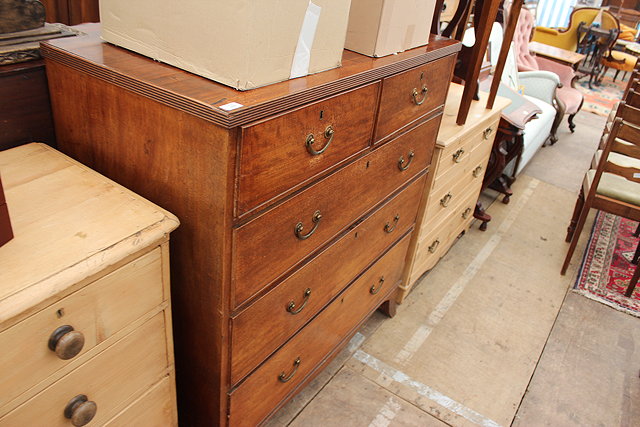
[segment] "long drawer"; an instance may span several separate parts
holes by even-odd
[[[452,55],[409,70],[384,79],[383,83],[374,141],[380,141],[387,136],[404,127],[426,114],[443,105],[446,97],[456,56]]]
[[[245,310],[232,320],[231,345],[231,383],[235,384],[247,374],[300,328],[335,296],[359,273],[400,236],[413,226],[426,177],[425,174],[362,222],[357,224],[345,235]],[[334,268],[338,264],[342,268]]]
[[[0,408],[26,390],[76,359],[81,358],[86,352],[107,339],[124,327],[162,303],[163,297],[161,252],[158,248],[61,300],[10,328],[0,333],[0,367]],[[74,330],[61,335],[55,347],[57,353],[49,347],[49,341],[56,330],[65,326]],[[83,338],[84,344],[79,346]]]
[[[159,382],[153,386],[139,398],[117,415],[105,424],[105,427],[132,427],[139,426],[160,427],[164,426],[168,427],[177,425],[177,417],[173,395],[174,380],[173,376],[166,376]]]
[[[499,116],[493,116],[483,121],[475,132],[471,132],[446,146],[439,153],[439,159],[434,172],[434,181],[432,187],[435,189],[440,188],[453,177],[461,175],[463,173],[458,171],[467,169],[475,151],[481,147],[486,147],[490,150],[494,138],[498,127]]]
[[[362,320],[395,290],[400,280],[410,234],[408,234],[341,294],[310,323],[272,356],[230,394],[230,425],[252,426],[260,422],[273,410],[275,406],[293,392],[322,361]]]
[[[486,158],[476,162],[472,156],[464,168],[459,171],[460,173],[448,181],[448,185],[437,188],[432,188],[425,212],[425,218],[429,221],[434,221],[434,218],[439,215],[445,215],[456,206],[464,199],[471,188],[479,189],[482,183]]]
[[[478,185],[468,189],[459,202],[453,206],[447,215],[436,218],[435,221],[428,221],[422,225],[418,239],[415,258],[410,276],[409,285],[413,284],[424,272],[430,270],[447,251],[453,241],[460,233],[473,219],[473,213],[478,197],[480,186]]]
[[[356,154],[368,148],[373,130],[376,104],[380,82],[376,82],[261,122],[243,127],[240,148],[237,205],[238,216],[276,197],[290,189],[310,180],[316,176]]]
[[[430,142],[436,137],[441,115],[438,115],[401,136],[315,184],[294,197],[234,230],[234,246],[232,276],[232,299],[234,308],[255,294],[302,259],[324,244],[409,180],[423,172],[431,160],[433,146]]]
[[[97,409],[91,425],[101,425],[116,415],[118,411],[159,380],[165,373],[168,367],[168,359],[166,349],[164,314],[159,313],[143,325],[47,388],[37,395],[0,419],[0,426],[35,426],[39,425],[68,427],[71,421],[64,416],[65,409],[72,399],[80,395],[85,395],[88,401],[95,403]]]

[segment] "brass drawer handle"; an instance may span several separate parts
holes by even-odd
[[[483,131],[483,138],[484,140],[488,140],[491,135],[493,131],[493,129],[491,126]]]
[[[300,357],[297,357],[293,364],[294,368],[292,372],[288,375],[283,371],[283,373],[282,371],[278,377],[278,378],[280,382],[285,383],[292,379],[295,375],[301,362],[301,361]]]
[[[452,155],[453,159],[454,162],[458,163],[462,160],[461,158],[465,151],[463,150],[465,149],[459,149]]]
[[[404,171],[408,169],[415,155],[414,151],[410,151],[407,156],[408,160],[406,164],[407,165],[404,165],[405,161],[404,156],[401,156],[398,162],[398,168],[402,171]]]
[[[308,301],[311,294],[311,289],[307,288],[304,293],[303,296],[303,301],[299,308],[296,311],[296,305],[294,301],[293,300],[288,303],[287,308],[286,310],[293,315],[295,315],[301,312],[305,307]]]
[[[87,396],[82,394],[76,396],[70,400],[64,409],[64,416],[69,419],[74,426],[78,427],[87,425],[95,416],[97,412],[97,406],[95,402],[89,401]]]
[[[427,97],[428,90],[426,84],[423,84],[420,92],[422,93],[422,99],[418,100],[419,92],[417,88],[414,88],[412,93],[413,101],[416,105],[422,105],[426,99]]]
[[[294,232],[297,238],[301,240],[305,240],[309,238],[316,230],[322,218],[321,212],[318,210],[313,213],[312,221],[314,225],[312,229],[307,234],[303,234],[304,226],[302,222],[298,222],[295,227]]]
[[[384,276],[381,276],[378,287],[376,289],[376,284],[372,285],[369,291],[371,295],[374,295],[378,293],[381,289],[385,281]]]
[[[428,251],[431,253],[434,253],[438,247],[440,243],[441,242],[437,239],[428,247]]]
[[[467,219],[469,215],[472,211],[472,209],[470,208],[466,208],[464,212],[462,213],[462,217],[463,219]]]
[[[71,359],[80,353],[84,345],[85,341],[84,335],[80,331],[75,331],[73,327],[69,325],[63,325],[56,329],[50,336],[48,342],[48,348],[56,354],[60,359],[65,360]]]
[[[386,223],[384,227],[384,231],[387,233],[390,233],[394,231],[398,223],[399,219],[399,214],[398,214],[394,217],[393,221],[393,225],[392,225],[388,222]]]
[[[323,147],[319,150],[315,150],[312,145],[315,143],[315,138],[313,134],[308,134],[306,141],[306,146],[307,150],[310,154],[314,156],[319,155],[325,152],[329,147],[333,139],[335,132],[331,125],[326,128],[324,132],[324,136],[327,141]]]
[[[480,175],[483,169],[483,167],[481,166],[477,166],[473,171],[472,173],[475,178],[478,178]]]
[[[449,204],[453,196],[452,197],[451,193],[447,193],[440,201],[440,205],[443,207],[447,207]]]

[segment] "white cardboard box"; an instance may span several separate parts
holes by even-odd
[[[428,44],[430,31],[435,8],[436,0],[352,0],[345,48],[368,56],[379,57],[397,53],[420,46]]]
[[[100,0],[100,11],[102,26],[102,39],[152,58],[241,90],[251,89],[291,78],[322,71],[340,66],[344,44],[351,0],[134,0]],[[304,43],[312,47],[305,49]]]

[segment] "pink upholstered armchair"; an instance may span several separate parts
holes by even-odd
[[[554,138],[558,127],[564,115],[569,114],[568,122],[570,131],[574,132],[575,126],[573,119],[583,105],[583,96],[581,92],[574,87],[574,83],[575,73],[571,67],[548,59],[532,55],[529,50],[529,42],[534,25],[534,19],[531,13],[524,7],[520,13],[513,40],[516,52],[518,69],[520,71],[534,71],[541,70],[550,71],[558,75],[561,85],[556,93],[555,107],[557,111],[557,116],[551,131]]]

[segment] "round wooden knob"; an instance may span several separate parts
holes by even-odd
[[[59,358],[65,360],[71,359],[80,353],[84,345],[85,340],[83,335],[80,331],[75,331],[73,327],[68,325],[64,325],[56,329],[50,336],[48,344],[49,349],[56,353]]]
[[[95,416],[97,412],[97,405],[94,401],[89,401],[87,395],[78,395],[69,401],[64,410],[65,417],[71,420],[72,424],[77,427],[84,426],[88,424]]]

